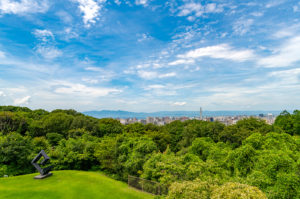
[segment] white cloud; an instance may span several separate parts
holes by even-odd
[[[269,1],[266,5],[266,8],[270,8],[275,7],[282,4],[286,2],[286,0],[273,0]]]
[[[119,0],[114,0],[114,2],[118,5],[122,4],[121,3],[121,1]]]
[[[177,95],[176,89],[173,88],[175,87],[171,85],[167,85],[153,84],[155,85],[150,85],[145,87],[144,90],[149,91],[151,91],[145,95],[149,96],[172,96]]]
[[[7,0],[1,0],[0,3],[0,13],[5,14],[19,14],[21,15],[31,13],[44,13],[49,9],[49,5],[48,0],[23,0],[19,1]]]
[[[276,54],[266,57],[262,58],[258,60],[258,64],[267,67],[285,67],[290,66],[295,63],[299,61],[300,61],[300,36],[297,36],[290,39],[286,42],[279,48],[275,50]]]
[[[145,88],[145,90],[158,89],[162,89],[166,87],[167,86],[156,84],[154,85],[150,85]]]
[[[6,57],[4,52],[0,51],[0,58],[5,58]]]
[[[107,1],[105,0],[97,0],[99,1],[91,0],[74,0],[79,3],[79,8],[80,10],[83,14],[83,21],[85,25],[87,28],[96,23],[97,20],[99,19],[100,13],[103,7],[103,4]]]
[[[176,76],[176,73],[175,72],[171,72],[171,73],[162,74],[157,77],[161,78],[165,78],[172,77]]]
[[[138,35],[138,40],[136,41],[141,42],[148,40],[150,40],[152,37],[148,34],[145,33]]]
[[[184,4],[183,6],[179,7],[180,13],[179,11],[178,16],[187,16],[194,13],[194,15],[198,17],[202,15],[204,11],[204,10],[203,6],[199,3],[196,3],[192,2],[190,3]]]
[[[43,29],[45,30],[36,29],[33,33],[36,37],[44,42],[46,42],[50,40],[54,40],[54,36],[52,32],[49,30]]]
[[[187,19],[191,21],[192,21],[196,18],[201,16],[206,13],[216,13],[223,12],[223,7],[214,3],[203,5],[200,3],[190,2],[183,5],[178,8],[179,11],[177,15],[180,16],[185,16],[189,17]]]
[[[230,45],[226,44],[222,44],[220,45],[210,46],[189,51],[189,52],[183,55],[180,55],[177,57],[189,59],[187,58],[192,58],[209,57],[217,59],[227,59],[229,60],[241,62],[253,59],[255,56],[252,50],[237,50],[233,49]]]
[[[254,12],[250,14],[253,16],[258,17],[260,17],[264,15],[264,13],[262,12]]]
[[[46,59],[54,59],[63,55],[62,51],[57,48],[53,46],[38,45],[36,48],[36,52]]]
[[[45,30],[36,29],[33,33],[37,39],[41,41],[41,43],[37,45],[36,46],[35,48],[36,52],[46,59],[54,59],[62,55],[63,54],[62,51],[55,47],[55,39],[54,35],[50,30],[44,29]]]
[[[238,20],[233,26],[233,29],[236,34],[243,35],[250,31],[250,29],[252,25],[254,22],[254,20],[252,19],[242,19]]]
[[[207,4],[205,7],[205,12],[208,13],[219,13],[224,11],[222,10],[224,10],[222,6],[217,6],[217,4],[213,3],[209,3],[211,4]]]
[[[279,71],[274,71],[268,74],[270,77],[274,77],[279,79],[280,82],[281,80],[281,85],[287,85],[296,84],[300,83],[300,68],[296,68],[296,69],[283,70]]]
[[[175,74],[177,73],[173,72],[162,74],[160,74],[156,72],[152,71],[145,71],[141,70],[137,72],[138,76],[144,79],[148,79],[163,78],[173,77],[177,75]]]
[[[176,65],[191,64],[195,63],[195,60],[191,59],[178,59],[178,60],[168,63],[168,65],[172,66]]]
[[[89,87],[85,85],[81,84],[77,84],[66,82],[60,82],[54,92],[59,94],[63,94],[78,95],[84,97],[97,97],[106,96],[110,94],[123,92],[121,90],[113,88],[105,88],[93,87]]]
[[[0,97],[5,97],[6,96],[4,92],[2,91],[0,91]]]
[[[158,77],[158,73],[157,72],[149,71],[145,71],[142,70],[138,71],[138,76],[144,79],[153,79]]]
[[[30,102],[31,96],[25,96],[27,97],[19,98],[18,98],[14,100],[14,104],[17,105],[28,104]]]
[[[67,40],[74,38],[77,38],[79,35],[73,30],[71,29],[73,28],[67,27],[69,28],[65,28],[63,34]]]
[[[173,103],[172,104],[172,105],[177,106],[182,106],[186,105],[186,102],[175,102]]]
[[[138,5],[142,5],[146,6],[148,4],[148,0],[135,0],[135,4]]]
[[[285,30],[281,30],[277,32],[273,35],[275,38],[281,38],[293,36],[294,32],[288,29],[283,29]]]
[[[72,17],[68,12],[61,10],[62,11],[58,11],[56,14],[63,22],[70,25],[72,23],[73,19]]]
[[[100,81],[98,79],[88,78],[82,78],[82,81],[92,84],[96,84]]]
[[[300,2],[298,2],[298,4],[294,6],[293,7],[293,11],[295,12],[299,12],[300,10],[299,6],[300,8]]]

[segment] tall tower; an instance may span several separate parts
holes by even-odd
[[[202,109],[202,107],[200,107],[200,120],[203,120]]]

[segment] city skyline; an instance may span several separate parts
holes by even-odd
[[[9,105],[26,106],[33,109],[43,108],[47,110],[60,109],[74,109],[79,111],[100,110],[126,110],[136,112],[175,111],[183,111],[198,110],[200,106],[205,110],[288,110],[300,109],[300,2],[295,0],[241,1],[220,0],[216,1],[176,0],[159,1],[155,0],[69,0],[65,1],[35,0],[0,0],[0,105]]]

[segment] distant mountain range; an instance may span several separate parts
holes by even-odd
[[[131,112],[119,110],[116,111],[112,110],[102,110],[100,111],[88,111],[82,112],[83,114],[91,116],[98,118],[132,118],[143,119],[147,117],[167,117],[165,116],[174,117],[180,117],[184,116],[189,117],[199,117],[200,113],[199,111],[164,111],[147,113],[145,112]],[[272,113],[274,115],[279,115],[281,111],[203,111],[203,117],[227,116],[248,115],[246,116]]]

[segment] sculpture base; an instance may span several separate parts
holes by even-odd
[[[49,174],[35,176],[34,179],[43,179],[53,175],[53,173],[47,173]]]

